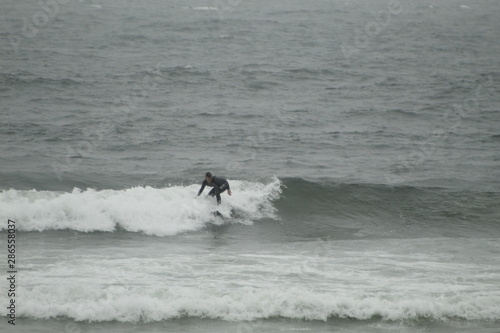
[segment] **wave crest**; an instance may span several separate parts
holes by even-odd
[[[194,199],[201,185],[173,186],[165,188],[135,187],[123,190],[96,190],[92,189],[82,190],[75,188],[72,192],[32,191],[7,190],[0,193],[0,211],[3,219],[12,219],[18,221],[18,230],[27,231],[62,230],[67,229],[83,232],[91,232],[96,231],[111,232],[118,229],[158,236],[168,236],[201,229],[209,222],[217,221],[210,213],[217,209],[224,215],[233,217],[232,222],[246,223],[265,218],[275,218],[275,210],[272,201],[278,198],[281,192],[281,182],[276,178],[267,184],[234,180],[230,181],[233,194],[230,198],[223,193],[223,204],[217,208],[215,199],[202,196]]]

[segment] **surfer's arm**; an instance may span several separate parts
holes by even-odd
[[[200,189],[197,195],[198,196],[200,196],[204,189],[207,184],[207,182],[208,181],[204,180]]]
[[[229,182],[226,180],[225,179],[225,184],[227,184],[227,190],[229,196],[230,194],[231,196],[232,192],[230,188]]]

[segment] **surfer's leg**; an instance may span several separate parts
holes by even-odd
[[[221,198],[220,193],[222,193],[227,189],[227,185],[225,184],[224,183],[221,187],[217,186],[214,186],[215,194],[217,198],[217,204],[220,205],[221,203]]]
[[[217,200],[217,204],[220,205],[221,203],[220,189],[217,185],[217,187],[215,187],[215,193]]]

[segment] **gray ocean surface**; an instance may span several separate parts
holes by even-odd
[[[6,259],[7,219],[16,221],[17,301],[15,328],[2,316],[0,330],[8,332],[314,332],[500,332],[500,2],[492,0],[467,1],[255,0],[159,1],[76,0],[4,1],[0,3],[0,191],[1,242]],[[194,198],[207,171],[229,179],[233,195],[223,194],[220,208],[211,197]],[[7,279],[1,279],[0,306],[9,304]],[[225,217],[211,215],[218,208]]]

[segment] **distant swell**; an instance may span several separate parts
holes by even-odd
[[[54,78],[40,77],[36,77],[30,74],[22,74],[18,75],[8,74],[4,74],[0,73],[0,83],[6,84],[10,86],[17,86],[36,85],[40,86],[49,85],[64,86],[80,84],[81,82],[66,78]]]

